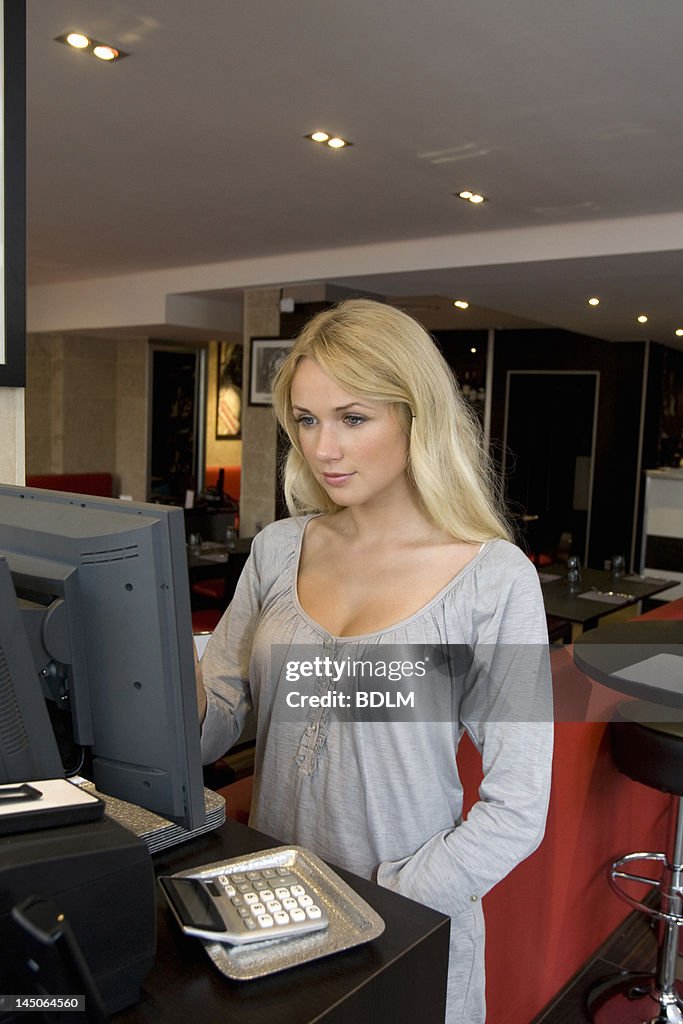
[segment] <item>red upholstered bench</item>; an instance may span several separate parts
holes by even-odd
[[[112,473],[102,472],[84,473],[42,474],[43,475],[28,474],[26,478],[26,486],[89,495],[108,497],[114,497],[114,477]]]

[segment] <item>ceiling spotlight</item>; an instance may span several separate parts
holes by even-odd
[[[471,203],[476,204],[484,203],[488,199],[484,195],[468,190],[462,190],[455,194],[460,198]]]
[[[108,44],[92,39],[81,33],[71,32],[55,37],[55,41],[59,42],[80,50],[105,62],[112,62],[127,56],[129,54]]]
[[[329,147],[333,149],[337,149],[346,148],[354,143],[339,136],[335,136],[322,130],[318,130],[307,134],[303,137],[310,140]]]
[[[99,59],[106,61],[115,60],[119,55],[119,51],[112,47],[107,45],[96,45],[93,50],[93,55]]]
[[[648,322],[648,318],[646,315],[642,314],[637,317],[637,321],[642,324],[646,323]]]
[[[588,299],[588,304],[592,306],[598,306],[600,303],[600,299],[596,297],[592,297]]]
[[[469,303],[467,301],[458,299],[454,301],[453,305],[461,309],[466,309],[469,307]]]
[[[472,354],[476,354],[477,350],[476,347],[472,347],[471,346],[470,351]]]
[[[683,328],[680,328],[675,331],[676,336],[683,337]]]
[[[75,48],[80,49],[86,48],[90,45],[90,41],[88,37],[82,34],[74,32],[67,35],[65,40],[67,44]]]

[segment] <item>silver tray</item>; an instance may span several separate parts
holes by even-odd
[[[330,923],[326,929],[298,937],[273,939],[236,946],[200,939],[207,954],[219,971],[227,977],[237,980],[251,980],[312,961],[365,943],[381,935],[385,927],[383,919],[318,857],[304,848],[296,846],[282,846],[176,873],[175,877],[193,877],[207,880],[230,872],[282,867],[292,867],[317,894],[318,901],[327,911]]]

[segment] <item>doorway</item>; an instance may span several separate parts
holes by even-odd
[[[531,550],[556,553],[563,535],[565,543],[571,537],[571,552],[586,562],[589,545],[599,378],[599,372],[563,371],[508,371],[506,385],[505,429],[503,455],[503,471],[507,496],[513,514],[526,523],[527,542]]]
[[[172,504],[184,505],[187,491],[195,491],[204,475],[198,471],[203,465],[204,420],[203,413],[204,379],[204,353],[202,349],[186,349],[155,344],[151,351],[152,369],[151,436],[150,453],[150,499]]]

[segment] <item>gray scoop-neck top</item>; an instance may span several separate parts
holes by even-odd
[[[359,636],[334,636],[313,620],[298,603],[296,581],[303,534],[309,516],[272,523],[257,535],[231,604],[207,646],[201,665],[209,703],[201,734],[204,763],[218,759],[237,739],[252,706],[257,724],[255,779],[249,825],[286,842],[306,846],[323,858],[454,916],[464,913],[541,842],[547,807],[552,753],[551,690],[545,614],[536,570],[520,549],[503,540],[488,541],[463,569],[422,608],[391,627]],[[417,712],[385,714],[385,721],[351,720],[334,708],[288,708],[286,695],[323,693],[330,680],[310,677],[288,681],[286,665],[319,656],[337,660],[418,655],[426,651],[440,659],[439,694],[447,683],[447,706],[420,704],[422,680],[416,680]],[[479,801],[461,822],[463,795],[454,757],[465,729],[482,753],[484,774]],[[384,679],[371,687],[384,691]]]

